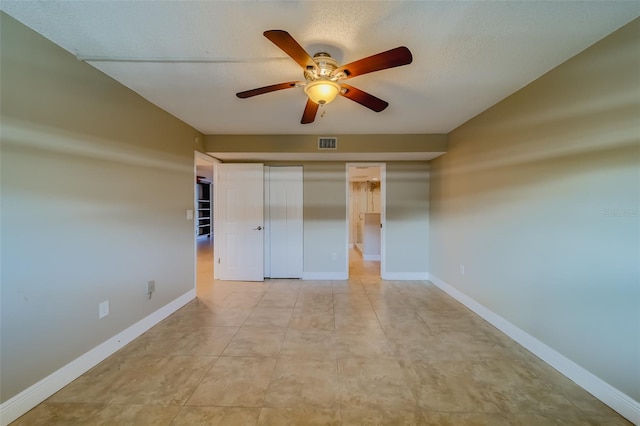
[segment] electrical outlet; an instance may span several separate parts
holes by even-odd
[[[155,290],[155,280],[151,280],[147,282],[147,293],[150,299],[153,292],[154,294]]]
[[[465,266],[461,264],[459,270],[460,270],[460,274],[463,275],[465,274]]]
[[[337,254],[336,252],[332,252],[331,256],[332,260],[335,260],[333,261],[337,260]]]
[[[99,306],[99,319],[101,319],[109,315],[109,300],[107,300],[105,301],[100,303]]]

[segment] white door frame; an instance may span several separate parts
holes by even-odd
[[[346,232],[345,230],[347,251],[346,262],[346,266],[347,276],[349,273],[349,234],[351,225],[350,204],[350,196],[349,167],[380,167],[380,217],[382,229],[381,230],[381,246],[380,275],[383,280],[386,275],[386,188],[386,163],[382,162],[351,162],[346,164],[345,172],[346,188]]]
[[[198,162],[205,162],[211,165],[212,183],[214,183],[215,177],[215,165],[221,162],[213,157],[198,151],[194,151],[193,185],[194,191],[194,208],[192,212],[194,227],[193,236],[194,234],[194,289],[197,285],[197,239],[196,235],[198,221],[197,220],[198,194],[196,189],[197,175],[197,168]],[[212,186],[211,200],[213,201],[213,217],[212,222],[213,238],[215,238],[215,223],[217,204],[215,198],[215,183]],[[214,262],[214,254],[213,252],[211,261]],[[214,276],[215,274],[216,268],[214,268]]]

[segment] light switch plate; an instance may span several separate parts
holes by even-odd
[[[107,300],[105,301],[100,303],[99,306],[99,319],[101,319],[109,315],[109,301]]]

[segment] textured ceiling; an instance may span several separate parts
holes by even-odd
[[[640,15],[640,2],[585,2],[581,1],[535,2],[479,2],[229,1],[45,1],[1,1],[0,9],[205,134],[369,134],[446,133]],[[324,108],[325,114],[310,125],[299,124],[306,99],[301,88],[289,89],[242,100],[235,97],[236,92],[272,84],[303,79],[299,66],[261,34],[268,29],[286,29],[311,55],[324,49],[344,64],[403,44],[413,52],[413,64],[353,78],[349,83],[389,102],[390,106],[379,114],[341,97]]]

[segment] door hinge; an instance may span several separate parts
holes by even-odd
[[[220,258],[218,258],[218,264],[220,264]]]

